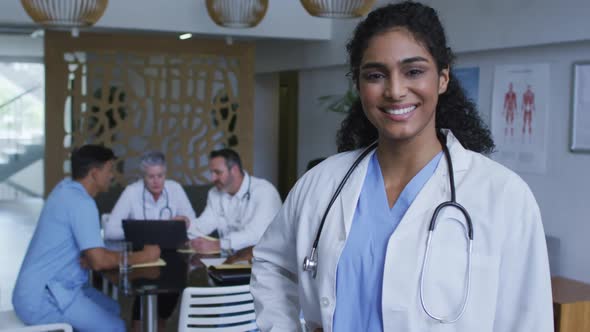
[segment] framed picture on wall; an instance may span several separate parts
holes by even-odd
[[[570,149],[573,152],[581,152],[590,153],[590,61],[586,62],[578,62],[573,64],[573,74],[572,107],[571,126]]]

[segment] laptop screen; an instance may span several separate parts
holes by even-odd
[[[161,249],[176,249],[183,246],[188,240],[187,236],[186,225],[183,221],[175,220],[145,220],[125,219],[122,223],[126,241],[132,242],[134,250],[141,250],[145,244],[155,244],[159,245]]]

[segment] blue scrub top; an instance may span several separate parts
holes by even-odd
[[[433,174],[442,155],[441,151],[408,183],[390,210],[381,170],[376,153],[372,155],[366,176],[356,208],[350,232],[338,264],[336,286],[336,306],[333,321],[334,331],[383,331],[382,312],[382,290],[384,265],[388,241],[407,210],[420,191]]]
[[[94,200],[79,182],[65,179],[56,186],[49,196],[43,208],[36,228],[19,273],[12,298],[14,307],[19,316],[26,322],[35,321],[42,318],[47,311],[48,302],[64,310],[71,304],[75,296],[88,282],[88,272],[80,267],[80,257],[83,250],[105,246],[100,235],[99,213]]]

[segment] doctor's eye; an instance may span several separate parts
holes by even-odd
[[[362,79],[368,82],[375,82],[386,77],[383,73],[375,71],[370,72],[362,73],[361,78],[362,76]]]
[[[405,75],[410,78],[416,78],[421,76],[425,71],[422,69],[417,68],[413,68],[413,69],[408,70]]]

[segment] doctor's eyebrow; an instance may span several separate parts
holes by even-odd
[[[399,62],[402,64],[406,64],[420,62],[429,62],[429,60],[423,57],[419,56],[414,56],[416,57],[412,57],[404,59],[401,61]]]
[[[381,70],[385,70],[389,67],[383,63],[379,62],[368,62],[361,65],[360,70],[374,69]],[[414,56],[416,57],[405,58],[398,62],[403,65],[415,63],[420,62],[424,62],[428,63],[430,61],[429,60],[423,57],[419,56]]]

